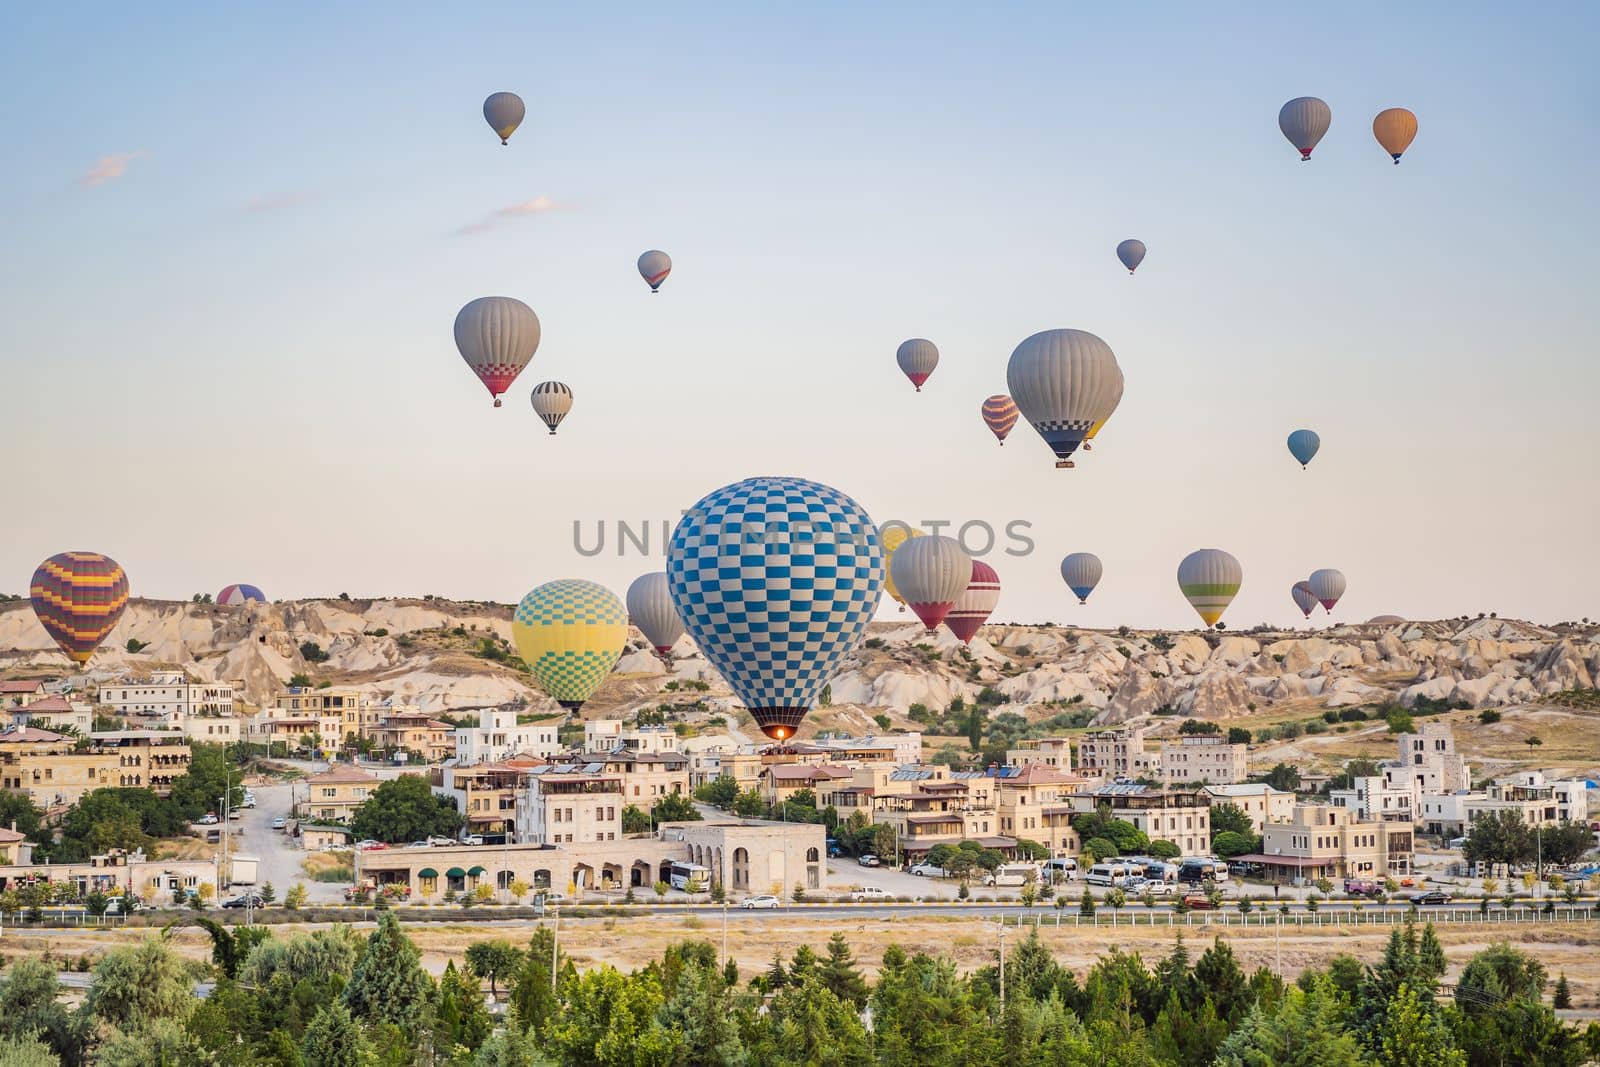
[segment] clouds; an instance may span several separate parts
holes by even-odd
[[[477,222],[462,227],[455,232],[460,236],[483,233],[497,228],[509,221],[523,217],[540,215],[555,211],[564,210],[570,205],[554,201],[551,197],[542,195],[529,200],[509,205],[495,210]]]
[[[131,163],[145,154],[141,151],[112,154],[101,157],[79,178],[79,184],[86,187],[92,187],[102,185],[120,178],[126,174]]]

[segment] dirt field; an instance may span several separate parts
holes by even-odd
[[[908,918],[857,918],[834,913],[728,922],[728,949],[747,978],[766,968],[775,949],[788,957],[803,943],[820,951],[835,930],[844,932],[865,970],[874,972],[886,945],[897,943],[910,952],[923,951],[953,957],[961,968],[969,970],[993,961],[997,927],[976,917],[919,915]],[[1441,924],[1437,929],[1455,975],[1473,953],[1500,939],[1539,957],[1553,978],[1564,971],[1571,982],[1575,1008],[1600,1014],[1600,926],[1560,923],[1500,926]],[[1246,969],[1279,966],[1288,977],[1343,952],[1370,961],[1379,957],[1390,928],[1380,925],[1284,931],[1280,947],[1273,929],[1193,926],[1185,933],[1195,955],[1217,935],[1225,936]],[[686,916],[673,918],[589,919],[561,922],[561,948],[583,968],[604,963],[631,970],[657,957],[668,944],[695,938],[721,946],[722,925],[719,919]],[[1139,953],[1151,965],[1169,950],[1177,929],[1164,927],[1072,927],[1070,914],[1055,928],[1053,914],[1040,914],[1040,936],[1062,962],[1082,974],[1099,955],[1116,946]],[[96,957],[115,945],[133,942],[153,932],[140,930],[7,932],[0,936],[0,953],[10,960],[47,951],[57,958]],[[423,951],[425,967],[437,974],[472,941],[497,937],[525,943],[534,924],[452,925],[408,925],[407,932]],[[190,928],[174,935],[174,944],[189,958],[209,959],[210,940],[201,930]],[[315,927],[308,924],[276,928],[280,936]],[[1007,926],[1006,943],[1013,944],[1026,931]]]

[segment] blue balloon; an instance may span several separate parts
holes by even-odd
[[[725,486],[704,497],[678,522],[668,547],[666,568],[671,598],[688,633],[769,737],[781,741],[792,736],[823,687],[829,683],[843,658],[856,648],[878,606],[887,573],[875,522],[851,497],[824,485],[792,477],[757,477]]]
[[[1293,457],[1305,467],[1318,452],[1320,445],[1319,435],[1313,431],[1305,429],[1300,429],[1293,432],[1288,436],[1287,445]]]

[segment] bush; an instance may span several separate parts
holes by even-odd
[[[1503,718],[1499,711],[1492,709],[1484,709],[1478,713],[1478,720],[1485,725],[1497,723]]]
[[[328,653],[315,641],[308,640],[299,645],[299,651],[303,659],[308,663],[317,664],[325,662],[329,659]]]
[[[1339,711],[1338,717],[1341,722],[1357,722],[1366,721],[1368,717],[1365,711],[1358,707],[1347,707]]]

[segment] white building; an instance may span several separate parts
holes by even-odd
[[[1451,794],[1471,788],[1470,767],[1456,751],[1452,726],[1446,721],[1423,721],[1417,732],[1400,734],[1397,738],[1397,759],[1384,763],[1382,770],[1389,788],[1407,790],[1412,796],[1411,809],[1420,816],[1424,809],[1424,798],[1431,795]]]
[[[1292,792],[1279,790],[1263,783],[1209,785],[1203,786],[1200,791],[1212,798],[1213,805],[1229,803],[1243,810],[1250,819],[1254,833],[1261,834],[1265,825],[1272,823],[1288,822],[1293,819],[1297,796]]]
[[[584,731],[583,750],[587,752],[609,751],[618,745],[624,729],[624,723],[620,720],[599,719],[583,722]]]
[[[3,713],[10,726],[23,727],[32,724],[42,729],[59,732],[66,727],[71,727],[81,736],[88,736],[93,728],[93,707],[87,703],[71,702],[60,696],[52,695],[35,700],[28,704],[6,708]]]
[[[915,765],[921,763],[923,740],[920,732],[908,732],[865,736],[861,738],[846,736],[817,737],[811,740],[811,745],[840,753],[857,752],[863,749],[887,749],[892,751],[893,762],[898,766]]]
[[[617,841],[622,838],[621,814],[626,804],[621,776],[603,774],[601,765],[577,763],[566,765],[549,765],[533,768],[527,774],[524,787],[517,791],[515,814],[516,838],[521,843],[563,845]]]
[[[1354,777],[1350,788],[1329,790],[1329,798],[1333,806],[1350,809],[1357,819],[1364,821],[1402,821],[1416,823],[1416,810],[1413,805],[1413,795],[1410,788],[1391,786],[1386,776]]]
[[[167,719],[175,715],[184,718],[197,715],[230,716],[234,713],[234,685],[228,682],[195,682],[180,672],[154,674],[147,682],[126,682],[104,685],[99,688],[99,702],[110,707],[118,715]]]
[[[453,732],[455,760],[464,765],[495,761],[519,754],[529,754],[543,757],[554,755],[562,751],[557,739],[557,725],[555,721],[525,724],[518,724],[516,710],[480,707],[477,711],[477,726],[456,727]]]
[[[1190,734],[1163,742],[1159,758],[1160,778],[1167,783],[1207,783],[1230,784],[1242,782],[1248,777],[1247,762],[1247,744],[1228,742],[1221,734]]]

